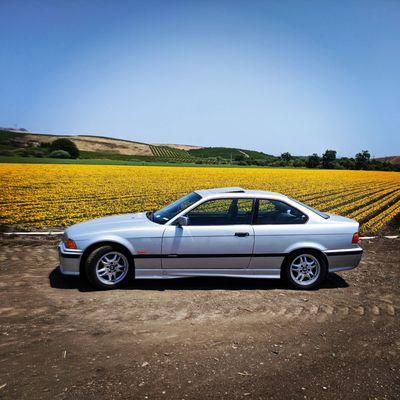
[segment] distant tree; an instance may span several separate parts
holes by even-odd
[[[286,153],[282,153],[280,157],[283,161],[288,162],[292,159],[292,155],[288,152],[284,152]]]
[[[42,151],[44,150],[38,149],[34,149],[32,153],[33,156],[36,157],[41,158],[46,156],[46,152]]]
[[[306,167],[309,168],[315,168],[319,166],[320,162],[320,158],[317,153],[313,153],[313,154],[307,157],[306,163]]]
[[[299,168],[300,166],[300,168],[305,166],[305,162],[301,159],[295,159],[293,162],[293,167]]]
[[[53,158],[57,158],[66,159],[71,158],[70,154],[66,151],[62,150],[53,150],[49,155],[49,157]]]
[[[334,150],[326,150],[322,157],[322,167],[327,169],[331,169],[335,167],[336,156],[337,152]]]
[[[370,154],[368,150],[362,150],[362,152],[356,154],[355,159],[356,168],[359,169],[368,169],[370,162]]]
[[[71,140],[64,138],[60,138],[62,139],[57,139],[51,143],[51,150],[55,151],[56,150],[62,150],[68,152],[71,158],[78,158],[79,156],[79,151],[76,145]]]
[[[279,167],[287,167],[287,162],[284,161],[280,159],[279,159],[271,164],[274,166]]]
[[[341,165],[344,169],[348,169],[349,170],[355,169],[356,166],[355,161],[353,158],[343,157],[339,160],[339,165]]]
[[[245,155],[240,153],[240,154],[235,155],[235,156],[234,160],[237,161],[244,161],[246,159]]]
[[[393,164],[386,161],[382,161],[374,159],[372,159],[371,161],[370,159],[369,169],[375,170],[388,171],[400,171],[400,165]]]

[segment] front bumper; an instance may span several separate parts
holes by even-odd
[[[80,269],[80,263],[82,255],[82,250],[78,250],[66,249],[64,243],[60,242],[58,246],[58,250],[60,263],[60,272],[65,275],[79,275]]]
[[[335,272],[353,269],[353,268],[357,267],[361,260],[363,252],[363,250],[360,246],[355,248],[338,250],[327,250],[324,252],[327,257],[329,265],[329,272]]]

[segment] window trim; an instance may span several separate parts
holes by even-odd
[[[179,216],[188,216],[188,214],[200,206],[206,203],[211,201],[226,200],[231,200],[231,201],[235,200],[239,201],[240,200],[252,200],[252,206],[251,215],[249,219],[249,223],[243,224],[224,224],[202,225],[190,225],[186,225],[191,227],[198,226],[204,227],[205,226],[228,226],[249,225],[253,225],[254,216],[255,212],[255,206],[257,199],[253,197],[220,197],[222,198],[218,198],[206,199],[200,203],[193,206],[190,210],[184,211],[185,212]],[[175,220],[170,224],[176,226],[176,222]],[[190,223],[190,218],[189,221]]]
[[[309,222],[309,216],[305,213],[292,205],[286,202],[279,199],[263,198],[256,198],[255,205],[255,211],[253,215],[252,225],[263,226],[270,226],[275,225],[273,226],[286,225],[303,225]],[[306,218],[304,222],[294,224],[294,223],[268,224],[264,224],[258,223],[259,206],[259,202],[260,200],[273,201],[278,201],[285,204],[290,207],[296,210],[300,213],[306,216]]]

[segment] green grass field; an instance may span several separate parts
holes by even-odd
[[[183,165],[187,166],[189,163],[184,163],[156,161],[137,160],[135,159],[126,160],[122,159],[90,158],[68,159],[46,158],[29,157],[15,156],[0,156],[0,163],[17,163],[40,164],[77,164],[100,165],[165,165],[178,166]],[[193,165],[199,166],[197,165],[193,163]],[[154,160],[151,156],[150,158]]]
[[[149,161],[131,160],[105,159],[94,159],[90,158],[82,159],[67,159],[45,158],[14,156],[0,156],[0,163],[17,163],[40,164],[72,164],[95,165],[125,165],[162,166],[200,167],[231,168],[261,168],[284,169],[292,169],[292,167],[280,167],[268,166],[225,164],[199,164],[187,162],[177,162],[170,160],[169,162],[165,161]]]

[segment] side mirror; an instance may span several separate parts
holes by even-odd
[[[180,216],[179,218],[178,216],[177,222],[177,226],[181,227],[183,226],[187,226],[189,223],[189,218],[186,216]]]

